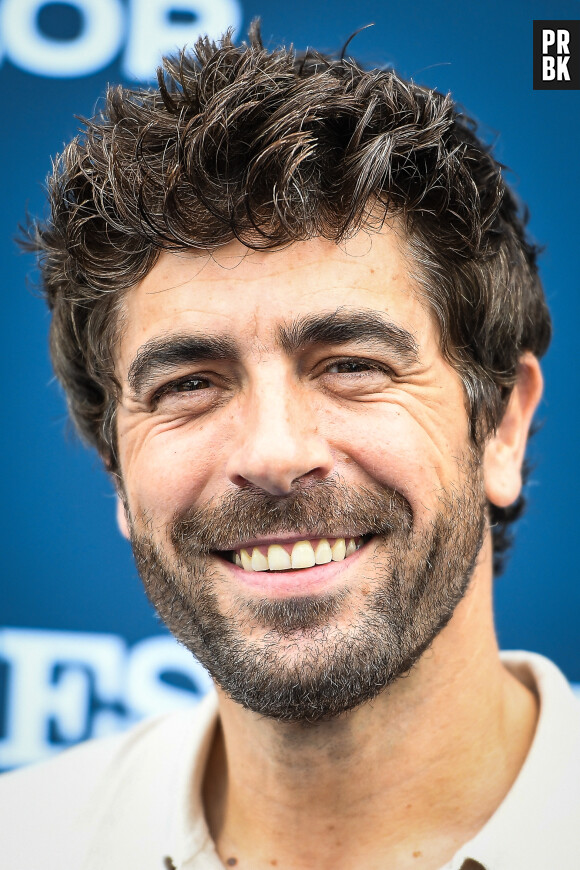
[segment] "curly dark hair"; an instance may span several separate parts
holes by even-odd
[[[379,231],[387,218],[397,218],[405,230],[412,271],[439,324],[442,352],[464,380],[473,441],[480,446],[497,425],[517,376],[519,358],[526,349],[541,357],[550,342],[551,324],[537,270],[537,249],[526,239],[525,217],[503,179],[501,166],[476,134],[476,124],[458,109],[451,97],[404,80],[391,69],[366,70],[350,57],[331,58],[311,50],[299,55],[292,49],[265,50],[257,23],[253,23],[247,41],[236,47],[229,32],[218,44],[201,38],[193,50],[165,60],[155,89],[109,88],[104,107],[56,159],[49,183],[50,219],[28,226],[28,247],[39,253],[44,291],[52,314],[50,341],[54,369],[66,392],[71,415],[82,436],[98,449],[111,473],[118,473],[114,422],[120,387],[115,375],[113,354],[119,331],[119,314],[125,291],[148,274],[161,250],[215,249],[235,238],[252,249],[271,249],[319,236],[339,242],[362,230]],[[523,498],[506,510],[489,505],[497,571],[509,542],[508,525],[521,514]]]

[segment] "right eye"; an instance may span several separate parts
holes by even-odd
[[[205,378],[193,377],[188,377],[186,378],[171,382],[163,387],[160,394],[162,395],[173,392],[190,392],[204,389],[204,385],[208,385],[209,381]]]
[[[157,389],[151,398],[151,405],[154,410],[161,405],[168,406],[175,404],[177,408],[182,408],[186,402],[194,403],[197,409],[202,402],[207,402],[209,397],[216,386],[213,381],[206,377],[198,375],[188,375],[166,383]]]

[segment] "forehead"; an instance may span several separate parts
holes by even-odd
[[[122,370],[126,371],[142,343],[159,336],[190,331],[227,335],[242,346],[258,348],[263,352],[274,349],[283,326],[298,318],[353,309],[378,313],[413,333],[419,346],[432,339],[435,331],[432,317],[421,300],[412,276],[411,263],[401,236],[389,229],[375,234],[360,233],[342,245],[320,238],[295,243],[279,251],[253,251],[234,241],[209,255],[204,252],[162,253],[151,272],[125,295],[122,314],[124,325],[118,361]]]

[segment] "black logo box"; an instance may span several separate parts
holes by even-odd
[[[544,90],[580,90],[580,20],[533,20],[533,89]],[[568,71],[570,79],[558,79],[558,52],[559,46],[558,31],[567,31],[569,38],[567,45],[570,55],[560,54],[562,58],[568,57],[567,63],[564,59],[563,67]],[[553,79],[543,80],[544,64],[543,57],[547,55],[554,58],[554,67],[556,74]],[[555,35],[554,41],[545,46],[543,37],[544,31],[552,31]]]

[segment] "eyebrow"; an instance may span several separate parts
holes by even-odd
[[[239,359],[239,353],[236,343],[228,336],[208,336],[187,334],[183,335],[162,336],[150,340],[140,348],[128,371],[127,381],[136,397],[159,375],[173,370],[181,365],[201,361],[224,360],[234,361]]]
[[[412,334],[376,312],[347,308],[322,315],[314,314],[296,318],[289,323],[280,325],[277,330],[277,342],[286,354],[290,355],[314,345],[336,345],[349,343],[393,352],[405,365],[418,362],[418,346]],[[230,336],[222,335],[212,336],[188,334],[161,336],[150,340],[141,347],[129,368],[127,378],[129,386],[136,397],[161,374],[172,371],[182,365],[215,360],[239,362],[242,357],[238,345]]]
[[[402,362],[409,364],[418,363],[419,353],[417,342],[411,333],[376,312],[361,309],[341,308],[328,315],[309,315],[297,318],[288,325],[281,325],[278,330],[279,343],[287,354],[291,354],[312,344],[331,345],[351,343],[375,347],[380,350],[388,349],[395,352]]]

